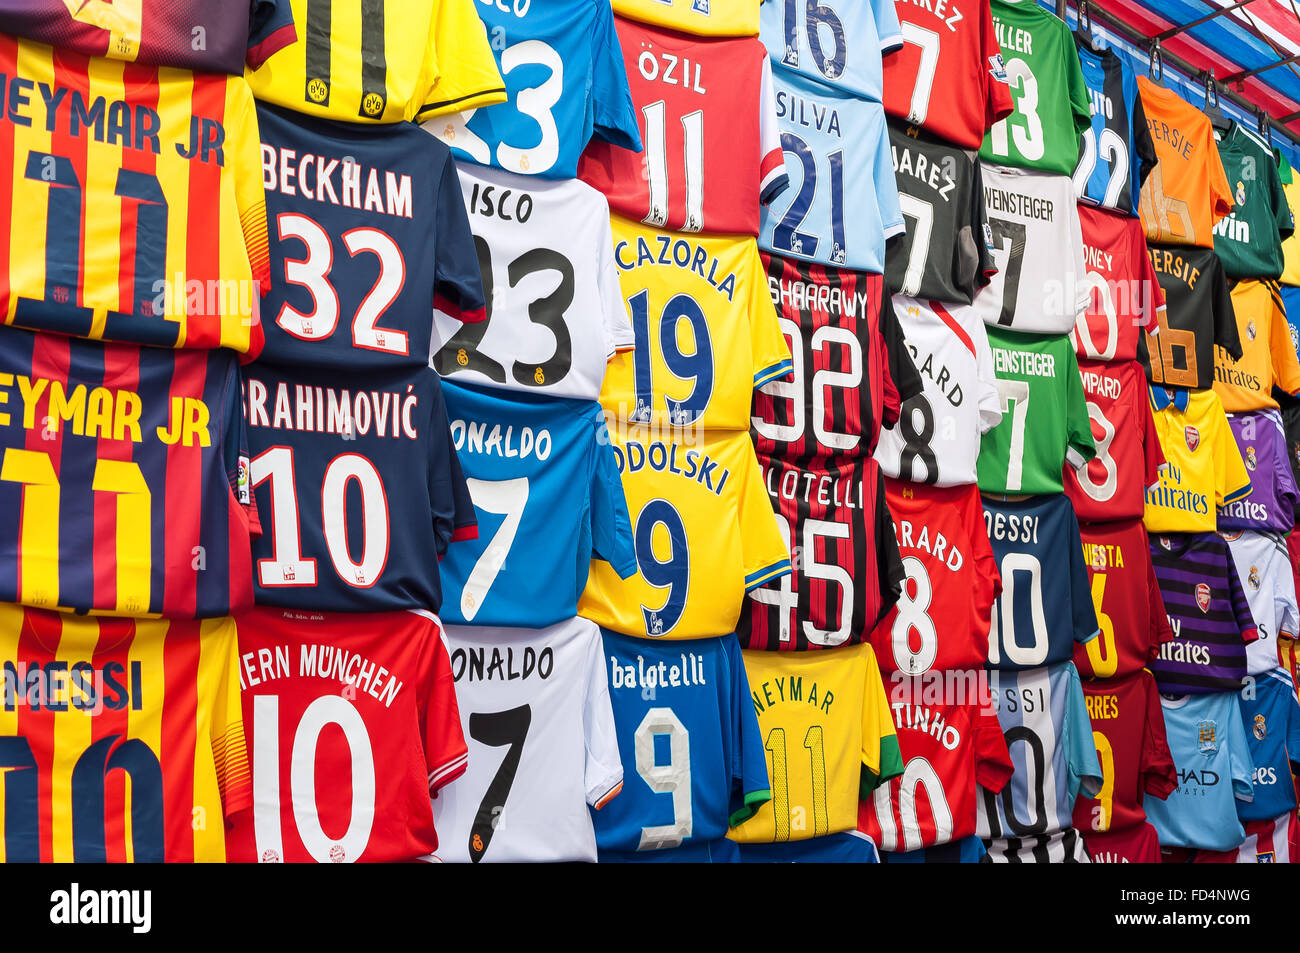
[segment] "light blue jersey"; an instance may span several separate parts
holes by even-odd
[[[1270,820],[1296,808],[1296,799],[1290,766],[1291,761],[1300,762],[1300,707],[1291,676],[1283,667],[1248,679],[1240,695],[1241,713],[1252,764],[1253,801],[1237,801],[1238,815],[1242,821]]]
[[[760,12],[760,37],[774,62],[819,82],[833,86],[845,92],[877,102],[883,102],[882,54],[896,50],[903,44],[903,35],[892,0],[764,0]]]

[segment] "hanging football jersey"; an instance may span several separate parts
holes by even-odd
[[[1141,825],[1132,828],[1102,832],[1083,831],[1084,841],[1092,863],[1142,863],[1157,864],[1161,862],[1161,852],[1155,827],[1144,821]]]
[[[828,0],[810,5],[776,0],[765,0],[760,8],[760,37],[773,60],[818,82],[836,87],[854,95],[877,102],[883,98],[882,56],[891,55],[903,45],[903,36],[893,0]]]
[[[738,849],[741,863],[882,863],[879,853],[870,837],[855,830],[800,841],[766,844],[747,844]]]
[[[1110,49],[1094,50],[1075,35],[1079,60],[1092,109],[1091,126],[1082,134],[1079,161],[1073,175],[1074,188],[1081,202],[1112,209],[1127,216],[1136,216],[1138,198],[1142,185],[1157,161],[1155,146],[1146,122],[1134,72],[1130,66]]]
[[[1277,279],[1283,274],[1282,242],[1294,233],[1294,222],[1270,148],[1263,140],[1236,121],[1217,143],[1218,152],[1232,193],[1233,208],[1229,214],[1214,225],[1214,246],[1229,278]]]
[[[1136,358],[1139,337],[1157,333],[1166,317],[1165,296],[1151,262],[1140,222],[1134,218],[1080,203],[1079,209],[1089,303],[1085,312],[1076,319],[1074,338],[1079,357],[1103,361],[1127,361]]]
[[[474,6],[491,40],[490,46],[505,83],[507,100],[491,109],[473,108],[426,121],[424,128],[452,148],[458,161],[466,160],[524,175],[566,180],[575,176],[580,155],[588,140],[600,140],[625,151],[640,152],[642,147],[612,12],[608,4],[577,0],[551,0],[545,3],[504,4],[478,3]]]
[[[885,241],[904,232],[883,107],[836,90],[776,65],[773,69],[778,120],[790,186],[762,209],[759,245],[765,251],[860,271],[885,272]]]
[[[1070,180],[1064,176],[984,164],[982,171],[985,210],[991,235],[992,253],[997,272],[974,297],[973,306],[987,324],[1024,332],[1067,334],[1074,329],[1077,318],[1088,309],[1091,293],[1085,262],[1079,213]]]
[[[988,283],[996,271],[991,236],[985,216],[982,166],[973,151],[951,146],[932,136],[892,119],[888,123],[899,202],[907,228],[904,240],[887,245],[886,270],[890,286],[905,295],[948,302],[970,304],[976,292]]]
[[[595,402],[502,393],[491,389],[444,383],[451,440],[461,464],[480,529],[477,537],[450,548],[439,567],[446,597],[440,616],[450,624],[543,627],[573,617],[594,558],[625,580],[636,571],[636,558],[626,505],[601,411]]]
[[[612,0],[613,11],[620,16],[674,30],[702,36],[756,36],[759,31],[759,7],[761,0],[729,0],[722,2],[712,0]]]
[[[467,319],[445,296],[435,299],[433,365],[445,379],[554,396],[593,400],[598,398],[610,359],[634,346],[633,333],[614,262],[608,205],[599,193],[580,182],[529,179],[464,163],[458,168],[460,184],[487,305],[483,322],[461,323]]]
[[[1216,345],[1236,360],[1242,357],[1243,349],[1238,334],[1234,307],[1220,261],[1212,249],[1153,245],[1149,249],[1149,256],[1166,301],[1166,310],[1158,316],[1160,333],[1151,339],[1140,335],[1137,345],[1138,360],[1147,366],[1148,380],[1166,386],[1202,390],[1214,386]]]
[[[993,605],[988,640],[988,668],[1013,672],[1070,660],[1077,643],[1086,643],[1098,637],[1099,627],[1089,587],[1078,522],[1065,495],[1058,494],[1003,502],[984,497],[985,526],[1001,581],[1001,591]]]
[[[1273,282],[1241,281],[1232,285],[1231,296],[1238,339],[1242,353],[1236,360],[1223,348],[1215,350],[1214,389],[1221,399],[1226,412],[1249,411],[1278,406],[1272,393],[1275,387],[1292,396],[1300,394],[1300,362],[1297,358],[1278,285]]]
[[[1277,410],[1231,414],[1227,418],[1251,483],[1251,492],[1246,498],[1218,507],[1217,524],[1219,530],[1244,529],[1289,533],[1294,524],[1296,507],[1300,502],[1300,495],[1288,459],[1283,422]]]
[[[467,772],[433,799],[434,820],[439,834],[438,860],[457,862],[596,861],[597,845],[588,806],[600,810],[620,793],[624,780],[599,629],[587,620],[575,618],[545,628],[509,629],[474,626],[448,626],[446,638],[462,729],[469,751]]]
[[[1238,813],[1243,822],[1269,820],[1296,808],[1296,792],[1290,765],[1300,759],[1300,706],[1291,675],[1285,669],[1275,668],[1242,685],[1239,695],[1242,719],[1253,767],[1252,776],[1253,800],[1239,804]]]
[[[984,160],[1070,176],[1079,162],[1080,137],[1091,125],[1091,104],[1071,31],[1061,19],[1037,5],[1019,0],[991,0],[991,10],[995,34],[1000,46],[1008,83],[1016,109],[991,127],[979,152]]]
[[[1246,646],[1247,675],[1259,677],[1281,665],[1280,646],[1283,640],[1294,640],[1300,630],[1300,611],[1297,607],[1295,584],[1285,541],[1276,534],[1240,530],[1219,533],[1228,543],[1241,588],[1245,595],[1258,638]]]
[[[1277,161],[1277,168],[1287,206],[1294,222],[1300,211],[1300,178],[1279,149],[1274,149],[1273,153]],[[1282,283],[1293,286],[1300,285],[1300,237],[1293,233],[1282,240],[1283,266]]]
[[[756,38],[702,39],[618,18],[617,29],[630,89],[633,121],[646,148],[640,155],[612,143],[592,141],[578,166],[577,175],[606,195],[612,211],[650,226],[680,232],[759,234],[759,205],[770,201],[788,185],[778,126],[771,65],[765,48]]]
[[[1003,411],[986,328],[973,308],[923,301],[895,295],[892,305],[924,387],[923,392],[903,401],[897,425],[882,432],[875,456],[886,475],[914,482],[946,486],[975,483],[981,437],[1002,421]]]

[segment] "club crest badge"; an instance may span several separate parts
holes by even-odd
[[[1237,181],[1235,195],[1236,205],[1241,206],[1245,204],[1246,200],[1246,196],[1244,182],[1240,180]]]
[[[1261,713],[1254,716],[1253,723],[1253,733],[1257,740],[1264,741],[1267,735],[1267,729],[1265,716]]]
[[[1254,341],[1257,336],[1257,331],[1255,323],[1253,320],[1248,320],[1246,331],[1247,329],[1247,335],[1250,341]]]
[[[1244,462],[1248,470],[1254,471],[1257,466],[1257,458],[1255,448],[1248,445]]]
[[[1200,583],[1196,585],[1195,594],[1195,598],[1198,606],[1203,613],[1208,613],[1208,609],[1211,601],[1211,590],[1209,585],[1205,583]]]
[[[1197,731],[1198,737],[1198,750],[1205,755],[1210,755],[1217,752],[1217,722],[1208,719],[1199,722]]]
[[[1194,452],[1199,445],[1200,439],[1199,429],[1192,425],[1186,425],[1184,435],[1187,448],[1190,452]]]
[[[1261,582],[1258,567],[1251,565],[1248,575],[1248,584],[1257,592],[1260,588]]]

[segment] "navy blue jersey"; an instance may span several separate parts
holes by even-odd
[[[784,843],[742,845],[740,861],[746,863],[880,863],[880,855],[870,837],[860,831],[846,831],[820,837]]]
[[[881,863],[983,863],[988,851],[979,835],[970,836],[943,844],[919,848],[909,851],[882,851],[880,855]]]
[[[1300,707],[1290,673],[1283,667],[1246,680],[1240,695],[1241,713],[1253,768],[1252,773],[1253,801],[1238,801],[1238,815],[1243,821],[1268,820],[1295,809],[1296,797],[1291,775],[1291,762],[1300,763]]]
[[[1079,59],[1092,107],[1091,126],[1081,136],[1079,161],[1074,173],[1074,188],[1081,201],[1113,209],[1128,215],[1137,216],[1136,202],[1143,182],[1157,162],[1154,144],[1142,108],[1135,76],[1130,66],[1110,50],[1095,51],[1079,42]]]
[[[1009,671],[1023,670],[1072,659],[1075,642],[1086,643],[1099,633],[1083,552],[1078,521],[1067,497],[1060,493],[1029,498],[1019,502],[1003,502],[984,496],[985,526],[1002,581],[1002,590],[992,608],[988,668]]]
[[[412,125],[398,124],[381,130],[309,117],[259,102],[258,119],[270,241],[271,289],[261,302],[262,324],[254,329],[251,355],[279,363],[355,370],[429,363],[434,306],[469,323],[486,317],[479,263],[454,165],[447,147]]]
[[[448,598],[441,617],[448,623],[538,628],[574,617],[593,556],[609,562],[622,579],[637,571],[635,547],[625,497],[600,406],[595,401],[555,398],[458,384],[444,383],[452,439],[467,478],[480,529],[477,541],[453,547],[440,567]]]
[[[452,541],[476,536],[474,511],[449,433],[440,380],[430,368],[416,368],[401,373],[349,374],[344,385],[338,372],[255,364],[244,371],[244,402],[252,460],[250,478],[264,531],[253,549],[256,602],[292,608],[350,612],[418,608],[438,612],[442,599],[437,561]]]

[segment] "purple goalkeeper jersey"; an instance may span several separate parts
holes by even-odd
[[[1252,490],[1249,496],[1218,508],[1217,526],[1221,530],[1244,529],[1288,533],[1294,524],[1294,509],[1300,498],[1289,461],[1284,427],[1280,412],[1271,410],[1226,415],[1250,476]]]
[[[1247,670],[1246,644],[1259,636],[1227,542],[1215,533],[1189,534],[1152,535],[1150,544],[1153,566],[1175,638],[1161,645],[1158,656],[1148,664],[1162,693],[1177,694],[1219,692],[1239,689]]]

